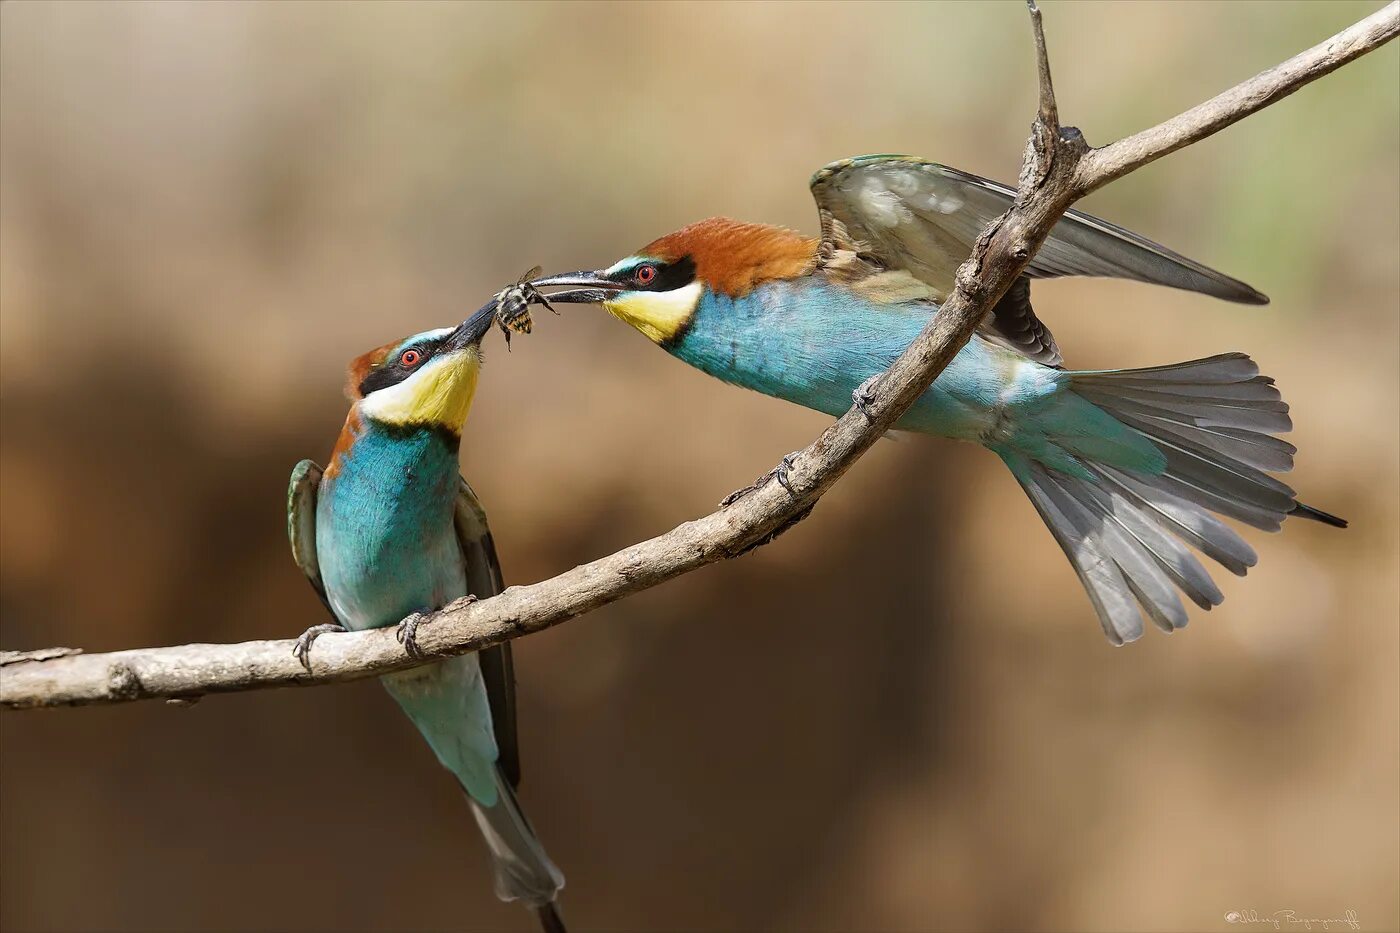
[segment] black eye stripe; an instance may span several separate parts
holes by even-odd
[[[695,280],[695,264],[691,256],[685,256],[675,262],[662,266],[657,266],[657,274],[649,286],[650,290],[661,291],[668,291],[683,287]]]
[[[399,383],[418,370],[429,361],[442,344],[442,338],[412,343],[396,350],[393,356],[367,374],[358,387],[360,396],[365,397],[374,392]],[[406,367],[401,362],[403,354],[410,350],[418,351],[420,358],[416,364]]]
[[[688,255],[670,263],[655,261],[647,261],[619,272],[612,278],[622,284],[626,284],[630,290],[661,292],[673,290],[690,284],[695,278],[695,264],[692,258]],[[636,278],[636,271],[643,265],[650,265],[657,271],[651,282],[643,283]]]

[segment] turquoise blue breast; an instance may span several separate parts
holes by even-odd
[[[836,416],[850,409],[852,392],[867,378],[886,369],[938,310],[931,302],[876,303],[842,286],[809,275],[800,279],[768,283],[737,299],[705,292],[688,329],[670,350],[678,358],[725,381]],[[997,406],[1044,397],[1056,391],[1054,372],[1043,367],[1026,368],[1024,357],[974,338],[898,423],[898,428],[974,440],[984,431]]]
[[[332,607],[345,625],[358,629],[394,624],[413,612],[437,608],[466,593],[465,575],[452,519],[458,484],[457,444],[450,436],[428,429],[397,431],[368,422],[361,436],[343,457],[338,471],[323,481],[317,506],[317,551],[321,572]]]

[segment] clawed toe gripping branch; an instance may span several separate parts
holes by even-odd
[[[873,420],[874,417],[870,410],[870,406],[876,399],[874,388],[879,378],[879,374],[868,378],[857,387],[852,394],[853,408],[869,420]]]
[[[784,459],[772,483],[761,482],[726,499],[718,511],[537,584],[510,588],[496,597],[470,605],[461,603],[404,623],[401,649],[393,632],[375,629],[326,640],[317,649],[316,672],[302,663],[316,635],[309,629],[294,656],[287,640],[221,645],[190,645],[90,655],[70,654],[42,659],[43,652],[0,653],[0,705],[16,708],[112,702],[151,698],[190,698],[210,693],[324,683],[378,675],[424,663],[426,658],[465,653],[555,625],[713,562],[736,556],[773,538],[807,514],[821,497],[933,382],[1028,263],[1059,217],[1079,198],[1171,152],[1194,143],[1291,94],[1312,81],[1387,43],[1400,32],[1400,2],[1394,2],[1318,45],[1158,125],[1100,148],[1090,148],[1078,130],[1060,125],[1039,8],[1029,4],[1039,80],[1039,104],[1026,149],[1014,206],[986,228],[957,276],[957,286],[938,313],[884,374],[860,387],[849,410],[806,449]],[[801,484],[787,482],[790,469],[801,473]]]
[[[395,631],[395,638],[403,647],[406,654],[416,660],[426,659],[427,655],[420,646],[417,635],[420,625],[432,620],[433,616],[420,613],[414,613],[400,622]],[[454,607],[459,608],[478,602],[478,598],[474,595],[468,595],[454,602]]]
[[[309,673],[311,669],[309,658],[310,651],[317,638],[322,634],[347,632],[347,628],[337,623],[323,623],[310,627],[297,638],[292,649],[292,654]]]
[[[420,613],[414,613],[400,622],[395,631],[396,640],[402,645],[406,654],[411,658],[420,659],[425,656],[417,641],[417,631],[419,626],[427,617]]]
[[[782,457],[778,465],[761,476],[753,483],[730,493],[721,500],[719,504],[721,508],[729,506],[763,486],[770,480],[774,480],[791,495],[795,497],[799,494],[792,487],[790,473],[796,462],[796,457],[803,451],[795,451]]]

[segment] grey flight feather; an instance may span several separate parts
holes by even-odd
[[[498,765],[512,787],[518,787],[521,775],[517,728],[517,709],[511,645],[507,642],[479,651],[478,657],[492,715],[493,727],[499,751]],[[469,593],[483,599],[499,594],[504,588],[503,576],[484,509],[475,493],[464,479],[460,479],[460,487],[454,510],[454,526],[463,557]]]
[[[519,805],[514,792],[521,779],[517,727],[517,708],[511,647],[509,642],[478,651],[478,659],[490,706],[499,755],[496,767],[497,805],[484,808],[468,795],[474,816],[492,854],[496,894],[503,900],[521,900],[534,908],[545,930],[563,929],[557,910],[551,905],[564,883],[563,875],[550,860]],[[468,483],[462,478],[454,510],[454,526],[463,557],[469,593],[481,598],[497,595],[506,587],[484,507]]]
[[[905,156],[865,156],[831,163],[812,176],[811,189],[821,217],[822,257],[847,249],[873,259],[887,268],[904,269],[935,289],[942,301],[954,288],[957,267],[969,256],[984,227],[1011,207],[1016,192],[1005,185],[932,162]],[[1027,268],[1026,276],[995,307],[982,328],[984,334],[1044,365],[1059,366],[1062,360],[1049,329],[1036,318],[1030,301],[1029,278],[1085,276],[1122,278],[1197,292],[1238,303],[1265,304],[1268,298],[1248,285],[1109,222],[1071,209],[1057,224]]]

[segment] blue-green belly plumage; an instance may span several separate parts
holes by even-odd
[[[399,432],[370,423],[343,459],[337,472],[326,478],[317,507],[317,542],[322,574],[333,609],[349,628],[360,629],[395,624],[412,612],[435,608],[465,594],[466,584],[459,548],[453,531],[452,514],[459,478],[456,451],[439,432],[426,429]]]
[[[836,416],[850,409],[853,391],[867,378],[885,370],[937,312],[937,306],[925,300],[882,304],[845,287],[810,277],[767,283],[736,299],[707,290],[685,332],[670,349],[678,358],[722,380]],[[1071,374],[1042,365],[975,336],[895,426],[900,429],[977,442],[996,451],[1023,454],[1067,472],[1082,473],[1075,455],[1103,456],[1125,467],[1153,472],[1162,468],[1157,449],[1098,408],[1069,391]]]
[[[394,429],[369,422],[335,472],[323,480],[317,508],[317,551],[327,596],[337,617],[349,628],[362,629],[394,625],[412,613],[433,610],[468,593],[462,556],[453,525],[453,509],[460,482],[455,441],[435,429]],[[425,736],[442,764],[456,774],[472,797],[487,807],[494,804],[498,793],[493,771],[498,754],[490,710],[476,655],[471,654],[384,677],[382,682]]]

